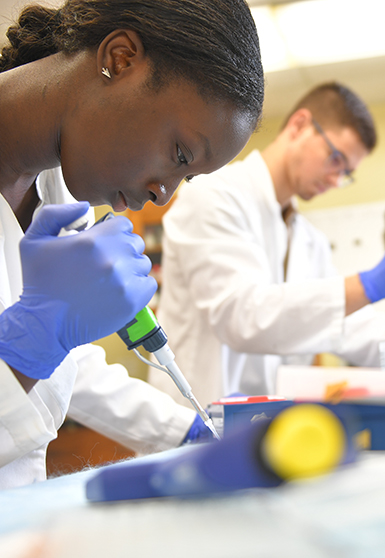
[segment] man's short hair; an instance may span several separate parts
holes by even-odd
[[[302,108],[307,108],[312,114],[315,120],[323,127],[349,127],[356,131],[362,142],[369,152],[373,150],[377,141],[377,135],[373,119],[366,104],[352,91],[348,88],[336,82],[331,82],[317,86],[305,95],[296,105],[286,119],[283,128],[284,128],[292,115],[298,110]]]

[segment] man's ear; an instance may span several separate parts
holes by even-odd
[[[115,30],[105,37],[98,48],[97,55],[97,70],[99,75],[103,72],[104,76],[109,79],[115,79],[125,75],[125,70],[130,69],[143,63],[145,59],[145,53],[142,41],[137,33],[131,30]]]
[[[311,111],[305,108],[300,108],[292,114],[287,123],[285,127],[290,135],[292,139],[296,138],[302,131],[312,125],[312,115]]]

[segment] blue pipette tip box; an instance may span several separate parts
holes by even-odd
[[[316,401],[291,400],[276,396],[245,396],[232,398],[223,398],[209,405],[208,412],[220,436],[226,436],[238,427],[263,418],[272,418],[285,408],[300,403],[321,403],[332,410],[350,411],[354,418],[356,434],[360,439],[359,444],[363,444],[362,449],[385,451],[385,399],[372,397],[352,400],[344,400],[335,404]]]

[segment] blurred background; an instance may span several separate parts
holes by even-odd
[[[377,125],[379,141],[374,153],[363,162],[356,174],[356,182],[346,189],[332,191],[309,202],[299,202],[300,209],[320,228],[326,233],[333,248],[336,267],[344,274],[349,274],[373,265],[381,258],[384,251],[385,207],[385,35],[383,26],[385,19],[385,0],[249,0],[260,38],[262,57],[266,80],[264,115],[259,131],[254,135],[238,158],[242,158],[253,148],[263,148],[275,137],[285,115],[302,95],[312,87],[322,82],[336,80],[352,88],[369,106]],[[119,361],[126,365],[132,375],[146,378],[146,370],[125,348],[117,335],[98,342],[107,349],[107,360],[111,362]],[[6,30],[26,1],[0,0],[0,42],[4,43]],[[108,207],[97,208],[97,217],[107,211]],[[147,235],[148,242],[153,241],[154,228]],[[43,4],[57,6],[62,2],[55,0]],[[145,229],[140,230],[146,238]]]

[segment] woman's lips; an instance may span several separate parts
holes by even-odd
[[[145,204],[148,200],[139,201],[135,199],[131,198],[127,198],[120,190],[118,193],[117,199],[112,205],[114,212],[123,212],[129,209],[133,211],[138,211],[142,209]]]

